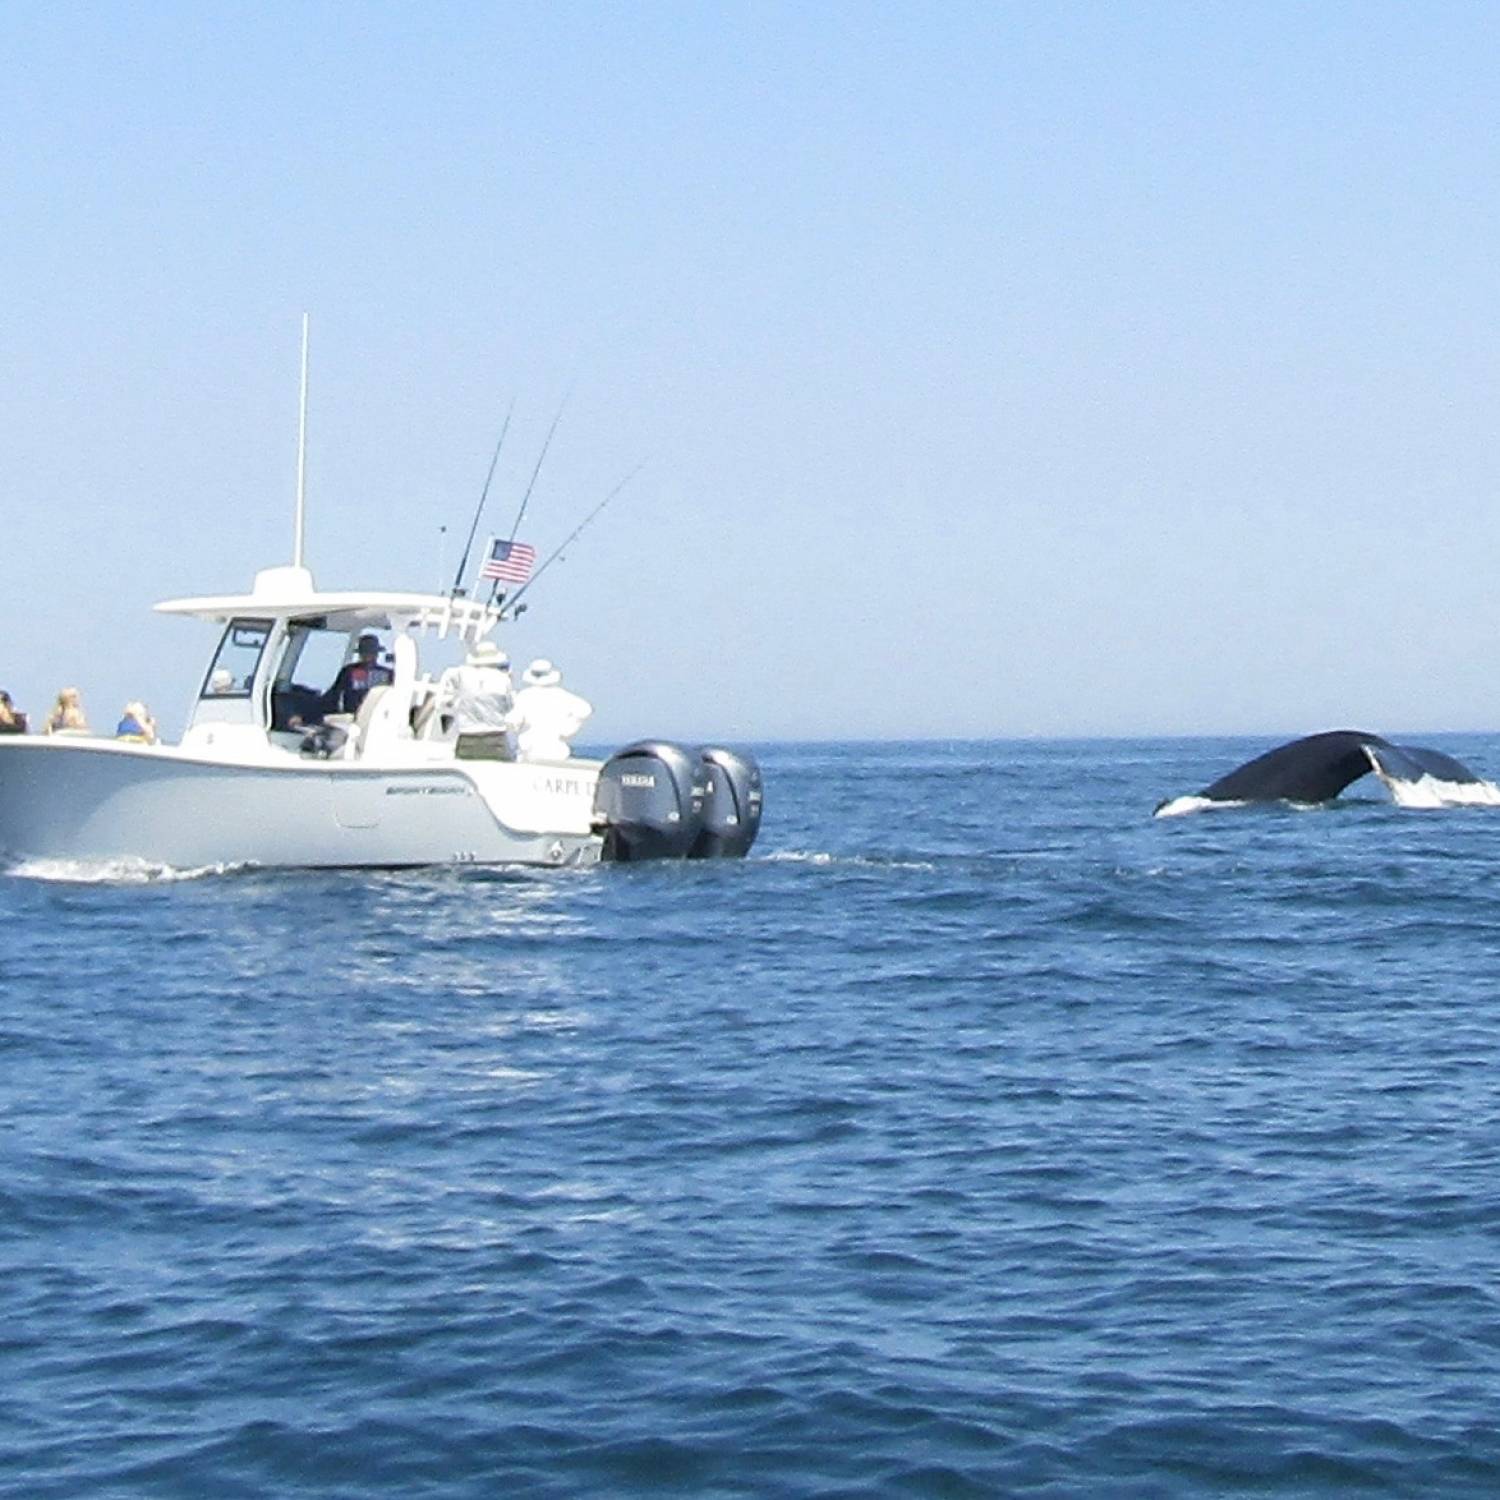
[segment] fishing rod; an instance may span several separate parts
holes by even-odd
[[[571,396],[571,387],[563,400],[547,434],[530,481],[524,494],[507,540],[513,542],[515,539],[555,432]]]
[[[558,560],[563,552],[584,531],[645,467],[648,460],[644,459],[626,475],[545,560],[520,589],[508,606],[514,616],[521,599],[553,562]]]
[[[507,546],[514,542],[552,440],[573,391],[570,387],[563,400],[546,436],[534,470],[523,497],[508,538]],[[492,584],[489,602],[492,607],[499,593],[499,579]]]
[[[456,597],[462,590],[462,582],[481,517],[514,410],[515,400],[513,396],[508,407],[500,435],[495,448],[481,495],[455,577],[451,592]]]

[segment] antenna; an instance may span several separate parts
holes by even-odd
[[[293,565],[303,567],[305,519],[305,471],[308,381],[309,316],[305,311],[302,318],[300,399],[297,480]]]

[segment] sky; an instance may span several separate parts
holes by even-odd
[[[213,645],[211,627],[151,614],[159,598],[248,589],[255,570],[291,560],[301,313],[312,317],[307,556],[322,588],[437,588],[450,579],[507,406],[516,408],[486,518],[507,532],[552,420],[563,414],[519,533],[546,555],[639,462],[642,473],[549,572],[503,643],[521,660],[546,654],[596,707],[592,739],[659,735],[730,740],[1448,730],[1499,728],[1500,550],[1500,6],[1462,3],[928,3],[82,4],[9,0],[0,10],[0,371],[0,502],[8,577],[0,612],[0,683],[39,719],[59,686],[77,683],[97,723],[144,696],[168,728],[179,727]]]

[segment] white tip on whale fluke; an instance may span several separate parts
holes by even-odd
[[[1198,794],[1191,794],[1168,799],[1162,802],[1155,808],[1153,816],[1159,818],[1178,817],[1211,809],[1244,806],[1244,802],[1234,801],[1221,801]]]
[[[1427,774],[1413,781],[1381,777],[1396,804],[1408,808],[1431,809],[1468,806],[1500,806],[1500,786],[1485,780],[1477,779],[1471,782],[1450,782]]]

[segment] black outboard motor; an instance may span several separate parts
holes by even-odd
[[[758,765],[750,755],[718,747],[708,747],[701,751],[702,777],[705,791],[702,827],[689,854],[689,858],[722,858],[745,857],[756,838],[761,820],[763,795],[762,778]]]
[[[671,742],[649,741],[632,744],[613,755],[601,769],[595,799],[596,818],[604,824],[603,860],[630,862],[658,858],[686,858],[699,837],[704,805],[703,768],[697,755]]]

